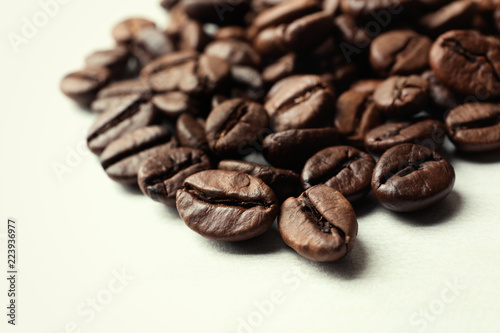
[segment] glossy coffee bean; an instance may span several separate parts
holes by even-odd
[[[373,95],[373,100],[376,107],[390,117],[401,117],[410,116],[422,110],[425,106],[429,98],[429,85],[428,81],[416,75],[412,75],[410,76],[394,76],[390,77],[384,81],[378,86]]]
[[[261,62],[259,54],[255,51],[249,43],[243,41],[228,39],[217,40],[206,46],[205,54],[211,56],[223,59],[232,65],[259,67]]]
[[[378,201],[388,209],[399,212],[410,212],[424,209],[441,201],[451,192],[455,181],[455,173],[451,164],[431,149],[417,145],[408,143],[399,145],[391,148],[384,153],[376,164],[372,178],[372,189]]]
[[[342,50],[351,57],[356,58],[356,55],[359,53],[368,51],[369,49],[364,50],[370,45],[372,39],[364,26],[359,22],[358,22],[354,16],[346,14],[342,14],[334,18],[333,22],[337,38],[347,44],[343,44],[339,45]],[[348,46],[359,46],[354,54],[351,52],[351,48]]]
[[[353,249],[358,231],[358,225],[355,213],[350,203],[343,197],[341,193],[325,185],[318,185],[307,190],[297,198],[290,198],[282,204],[278,223],[279,231],[285,243],[302,256],[313,261],[324,262],[336,261],[343,257]]]
[[[303,75],[299,79],[295,79],[282,86],[265,104],[265,108],[271,119],[271,127],[275,132],[284,131],[290,129],[311,128],[327,126],[328,119],[333,111],[335,106],[335,98],[334,94],[322,80],[319,76],[311,75]]]
[[[495,150],[500,148],[500,104],[486,103],[468,103],[459,106],[449,112],[446,117],[445,122],[449,137],[457,148],[463,151],[470,152],[478,152]]]
[[[306,162],[302,171],[301,178],[303,188],[306,189],[317,185],[324,184],[337,190],[351,202],[359,199],[363,197],[369,192],[372,173],[375,165],[375,161],[370,155],[359,150],[353,147],[345,146],[334,146],[322,150],[315,154]]]
[[[373,93],[379,85],[379,84],[384,81],[380,79],[365,79],[354,82],[350,87],[350,89],[356,91],[364,93]]]
[[[418,21],[419,25],[429,34],[436,36],[448,30],[455,29],[461,29],[470,27],[472,19],[476,11],[476,3],[471,0],[461,0],[459,1],[452,1],[438,10],[427,14],[421,17]]]
[[[203,151],[206,153],[210,151],[206,137],[205,130],[205,120],[202,118],[195,118],[191,113],[185,113],[180,115],[176,123],[176,129],[177,137],[182,147],[186,147],[195,148]]]
[[[115,104],[97,117],[95,121],[89,130],[87,137],[87,143],[90,150],[94,153],[99,155],[106,147],[110,143],[121,136],[136,129],[153,124],[157,118],[152,104],[146,100],[136,95],[132,95],[123,98],[120,102]]]
[[[381,15],[383,14],[391,17],[395,15],[401,15],[402,11],[410,7],[411,0],[341,0],[340,3],[341,9],[343,13],[346,13],[356,17],[368,17],[374,13]]]
[[[155,28],[156,24],[149,20],[142,18],[131,18],[123,21],[117,24],[112,30],[112,35],[115,40],[118,44],[122,44],[126,45],[130,44],[140,31],[147,28]]]
[[[115,103],[119,103],[123,98],[132,95],[137,95],[142,98],[146,100],[150,99],[152,95],[152,92],[150,88],[142,82],[138,80],[123,80],[125,81],[120,81],[110,84],[99,91],[96,98],[91,105],[91,109],[95,112],[101,113]]]
[[[161,31],[154,27],[148,27],[137,32],[131,42],[130,49],[131,53],[138,59],[141,66],[144,66],[153,60],[159,57],[174,51],[175,47],[172,41]]]
[[[440,82],[436,77],[432,69],[424,72],[421,76],[428,81],[429,85],[429,96],[432,103],[440,109],[449,110],[461,104],[462,104],[459,96],[454,92]]]
[[[265,94],[264,85],[262,78],[258,70],[252,67],[246,66],[235,66],[237,65],[231,67],[230,74],[231,97],[236,98],[240,98],[252,100],[258,102],[262,100]]]
[[[87,67],[82,70],[68,74],[60,81],[60,88],[63,93],[77,103],[83,106],[89,106],[95,98],[99,90],[105,86],[109,81],[111,77],[111,73],[105,67]]]
[[[366,134],[364,141],[365,147],[368,152],[378,155],[380,155],[388,149],[400,144],[407,143],[413,143],[428,147],[432,150],[436,150],[440,148],[445,138],[446,134],[443,122],[432,119],[427,119],[411,123],[413,122],[392,122],[381,125],[373,129]]]
[[[261,179],[272,189],[279,203],[284,202],[288,197],[300,195],[301,189],[300,176],[295,172],[285,169],[281,169],[272,167],[249,162],[234,160],[222,160],[218,165],[218,169],[222,170],[233,171],[248,174]]]
[[[297,56],[295,53],[288,53],[269,65],[263,70],[262,74],[262,78],[264,82],[268,85],[276,83],[280,80],[295,74],[299,73],[299,64]]]
[[[176,193],[181,187],[186,178],[201,171],[209,169],[211,167],[209,158],[200,150],[182,147],[184,148],[176,148],[168,150],[162,150],[146,159],[139,168],[137,181],[142,192],[155,201],[157,201],[169,206],[174,206]]]
[[[225,84],[229,77],[230,68],[227,62],[221,59],[204,55],[199,56],[195,51],[182,51],[171,53],[157,59],[146,66],[141,72],[141,79],[155,91],[160,92],[180,91],[190,95],[194,95],[209,94],[220,88]]]
[[[264,109],[260,104],[241,99],[232,99],[223,102],[212,110],[207,118],[205,128],[207,140],[210,148],[213,153],[222,157],[229,157],[245,155],[251,152],[250,148],[254,147],[258,142],[262,140],[265,130],[269,125],[269,119]]]
[[[325,148],[339,144],[339,134],[333,127],[327,127],[329,128],[307,129],[289,130],[271,134],[264,139],[262,144],[263,148],[263,154],[268,162],[274,166],[289,169],[300,172],[308,159],[317,152]]]
[[[438,38],[433,45],[430,52],[430,64],[438,80],[455,91],[464,95],[471,96],[477,96],[491,98],[500,96],[500,39],[493,37],[484,36],[475,31],[469,30],[453,30],[445,33]]]
[[[113,77],[121,77],[126,70],[126,68],[129,58],[129,54],[128,49],[122,46],[118,46],[112,49],[95,51],[91,54],[85,58],[85,62],[88,67],[104,67],[108,69]]]
[[[137,175],[141,163],[149,157],[159,152],[178,147],[177,140],[173,137],[171,132],[165,128],[160,126],[146,126],[138,129],[122,136],[109,144],[100,156],[101,164],[110,178],[122,184],[137,184]]]
[[[265,232],[270,228],[278,213],[276,198],[272,190],[260,179],[249,175],[233,171],[213,170],[208,170],[190,176],[185,181],[182,189],[177,192],[177,201],[176,205],[180,215],[188,227],[207,238],[220,241],[240,241],[252,238]]]
[[[198,114],[201,107],[200,103],[196,100],[181,92],[175,91],[155,95],[151,100],[156,110],[160,113],[165,115],[170,118],[174,119],[184,113]]]
[[[402,30],[393,30],[382,34],[375,38],[371,44],[370,49],[370,63],[373,69],[381,76],[418,74],[429,67],[428,55],[432,42],[430,38],[419,34],[412,30],[406,29]]]

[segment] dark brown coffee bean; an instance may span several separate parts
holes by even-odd
[[[430,53],[430,64],[437,78],[444,84],[459,93],[470,96],[480,96],[490,98],[500,96],[500,39],[493,37],[484,36],[475,31],[465,30],[454,30],[441,35],[435,42],[432,47]]]
[[[297,60],[297,55],[294,53],[289,53],[272,63],[263,70],[262,74],[262,78],[265,84],[273,84],[277,82],[282,79],[292,75],[298,73],[299,64]]]
[[[249,7],[250,0],[233,1],[229,0],[180,0],[180,4],[185,12],[191,19],[205,23],[214,23],[220,25],[225,25],[240,24]]]
[[[358,225],[355,213],[349,202],[336,190],[324,185],[318,185],[307,190],[297,198],[290,198],[282,205],[278,222],[279,231],[285,243],[302,256],[310,260],[321,262],[335,261],[343,257],[353,249],[358,231]]]
[[[232,65],[259,67],[261,60],[259,54],[247,42],[229,39],[217,40],[206,46],[205,53],[207,55],[223,59]]]
[[[409,212],[424,209],[441,201],[450,193],[454,185],[455,179],[454,169],[449,162],[444,159],[437,153],[426,147],[408,143],[399,145],[391,148],[384,153],[376,164],[372,178],[372,189],[378,201],[388,209],[400,212]]]
[[[334,118],[334,126],[337,130],[339,134],[343,136],[347,142],[357,147],[363,146],[363,141],[365,136],[368,131],[382,123],[382,117],[380,111],[376,108],[372,98],[372,92],[362,92],[354,90],[349,90],[340,95],[336,104],[336,110]]]
[[[300,195],[301,189],[300,176],[296,173],[289,170],[276,168],[249,162],[234,160],[224,160],[218,163],[218,169],[222,170],[233,171],[248,174],[261,179],[272,189],[279,203],[284,202],[287,198]]]
[[[143,193],[155,201],[157,201],[169,206],[174,206],[176,193],[181,187],[186,178],[192,175],[211,168],[210,159],[201,151],[196,149],[182,147],[184,148],[176,148],[168,150],[162,150],[146,159],[141,165],[138,172],[138,183],[140,188]]]
[[[85,58],[85,62],[87,66],[92,67],[104,67],[108,69],[113,77],[118,77],[122,76],[126,68],[129,58],[129,52],[125,47],[121,46],[116,47],[108,50],[102,50],[94,52]]]
[[[184,113],[198,114],[201,106],[198,102],[182,92],[175,91],[156,95],[152,98],[152,102],[156,110],[170,118],[176,118],[180,115]]]
[[[150,63],[141,71],[141,79],[149,85],[154,91],[158,92],[181,91],[189,95],[209,94],[223,86],[229,78],[229,66],[227,62],[221,59],[204,55],[199,56],[195,51],[183,51],[179,52],[174,52],[161,57]]]
[[[429,82],[429,96],[433,104],[439,108],[446,110],[449,110],[461,104],[459,96],[454,92],[440,82],[439,81],[432,70],[424,71],[421,76]]]
[[[292,129],[309,128],[322,127],[328,125],[328,120],[335,106],[335,98],[334,94],[321,79],[319,76],[311,75],[303,75],[299,79],[295,79],[282,86],[265,104],[265,108],[271,118],[271,126],[273,130],[277,132]]]
[[[180,42],[179,40],[180,49],[189,49],[198,51],[202,52],[209,43],[211,39],[208,35],[203,29],[203,27],[198,21],[187,20],[183,26],[182,30],[180,32]]]
[[[222,27],[217,30],[214,36],[215,40],[221,40],[228,39],[244,41],[248,41],[247,35],[247,31],[242,27],[236,26],[228,26],[226,27]]]
[[[105,67],[87,67],[82,70],[68,74],[61,80],[60,87],[61,91],[67,96],[82,106],[89,106],[95,98],[99,90],[105,86],[110,81],[111,73]]]
[[[205,132],[205,121],[201,118],[195,118],[192,114],[184,113],[177,118],[176,129],[177,137],[180,143],[183,147],[187,147],[194,148],[204,151],[206,153],[210,152]]]
[[[339,140],[339,134],[333,127],[326,128],[310,129],[289,130],[268,135],[263,141],[263,154],[268,162],[274,166],[289,169],[300,172],[308,159],[317,152],[325,148],[338,144]]]
[[[366,48],[371,44],[372,39],[363,25],[356,21],[356,19],[351,15],[343,14],[336,17],[333,22],[335,31],[338,39],[348,44],[341,44],[339,45],[341,49],[346,54],[355,58],[357,54],[368,51],[370,49]],[[352,49],[352,47],[356,47],[356,49]]]
[[[315,154],[306,162],[302,171],[301,178],[303,188],[306,189],[317,185],[324,184],[335,189],[344,195],[348,200],[352,202],[365,196],[370,190],[370,184],[373,171],[375,164],[375,160],[369,155],[355,148],[347,146],[337,146],[324,149]]]
[[[221,241],[240,241],[252,238],[265,232],[270,228],[278,212],[278,208],[275,195],[269,187],[260,179],[249,175],[233,171],[213,170],[208,170],[193,175],[185,180],[183,188],[177,192],[177,208],[181,217],[190,229],[209,239]]]
[[[449,112],[446,117],[445,122],[449,137],[457,148],[463,151],[470,152],[478,152],[495,150],[500,148],[500,104],[484,103],[468,103],[457,107]]]
[[[262,78],[258,70],[248,66],[232,66],[230,71],[231,79],[231,97],[236,98],[240,98],[253,100],[258,102],[262,100],[265,94]]]
[[[428,37],[419,34],[412,30],[405,29],[403,30],[393,30],[382,34],[373,40],[370,47],[370,62],[373,69],[380,75],[384,77],[392,75],[405,75],[421,73],[424,70],[429,67],[428,55],[432,42]]]
[[[461,29],[470,27],[472,18],[476,12],[476,4],[471,0],[462,0],[458,1],[453,1],[434,12],[429,13],[420,18],[418,22],[421,27],[428,33],[435,36],[452,29]]]
[[[112,107],[99,115],[90,129],[87,136],[87,143],[90,150],[94,153],[98,155],[113,141],[123,135],[142,127],[155,123],[157,117],[152,104],[146,100],[136,95],[132,95],[122,98],[119,103],[112,104]]]
[[[292,76],[287,76],[281,79],[274,84],[273,85],[269,90],[265,98],[266,102],[267,101],[273,97],[283,86],[294,80],[296,80],[300,81],[302,75],[290,75]]]
[[[207,118],[205,127],[207,140],[210,148],[213,153],[222,157],[229,157],[246,155],[250,153],[252,148],[262,140],[265,130],[269,125],[269,119],[263,107],[257,103],[240,99],[232,99],[224,102],[213,109]]]
[[[384,15],[384,17],[396,15],[401,15],[402,10],[410,7],[411,0],[341,0],[340,4],[342,12],[352,15],[356,17],[368,17],[369,15],[378,14],[378,16]]]
[[[146,28],[155,28],[156,24],[149,20],[142,18],[131,18],[123,21],[119,23],[113,28],[112,33],[113,37],[117,43],[122,44],[129,45],[133,40],[136,35],[142,30]]]
[[[413,143],[428,147],[432,150],[436,150],[440,148],[446,136],[444,125],[441,121],[430,119],[414,122],[416,123],[406,122],[393,122],[384,124],[377,127],[368,132],[365,137],[364,142],[367,151],[376,155],[380,155],[390,148],[403,143]]]
[[[498,0],[473,0],[476,4],[480,12],[490,12],[500,7],[500,1]]]
[[[120,81],[110,84],[99,91],[95,100],[92,102],[91,107],[92,110],[99,113],[104,111],[112,105],[112,104],[117,103],[123,98],[127,96],[133,95],[137,95],[142,98],[148,100],[152,97],[152,91],[147,85],[142,82],[138,80],[126,80],[124,81]]]
[[[417,75],[405,76],[394,76],[390,77],[380,84],[373,94],[373,100],[377,108],[389,116],[396,117],[400,117],[409,116],[421,111],[427,102],[429,97],[429,83],[424,79]]]
[[[122,136],[109,144],[100,156],[101,164],[110,178],[122,184],[137,184],[137,175],[141,163],[149,157],[161,151],[165,151],[169,149],[176,148],[178,145],[177,141],[169,130],[160,126],[147,126],[128,133]]]
[[[172,52],[175,50],[173,42],[161,31],[154,27],[150,27],[139,30],[134,36],[130,44],[131,53],[138,59],[141,66],[144,66],[153,60],[159,57]]]
[[[376,79],[363,79],[365,80],[361,80],[357,81],[350,86],[350,89],[356,91],[364,93],[373,93],[379,85],[384,80]]]

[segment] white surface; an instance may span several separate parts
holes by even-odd
[[[339,263],[316,264],[303,259],[284,245],[275,229],[256,239],[238,244],[223,244],[206,240],[189,230],[173,211],[135,192],[129,191],[108,179],[94,156],[87,152],[69,161],[71,172],[64,174],[60,182],[52,167],[54,163],[65,164],[71,150],[77,150],[95,116],[78,108],[58,91],[58,83],[64,74],[81,66],[85,55],[95,49],[111,46],[110,29],[118,21],[130,15],[143,15],[163,24],[166,20],[157,0],[71,0],[16,54],[6,38],[9,32],[20,33],[23,17],[29,17],[40,9],[37,1],[3,1],[0,15],[2,42],[1,74],[2,107],[0,124],[1,148],[0,173],[0,236],[5,234],[7,217],[18,218],[20,266],[18,324],[14,329],[6,324],[6,280],[2,278],[0,294],[2,332],[350,332],[500,332],[500,237],[499,200],[500,174],[499,153],[485,155],[477,163],[449,154],[457,174],[455,190],[442,204],[427,211],[412,215],[392,214],[369,199],[357,212],[359,219],[358,243],[352,253]],[[122,269],[135,276],[122,289],[113,276]],[[107,304],[94,311],[86,304],[97,295]],[[6,262],[5,237],[0,255],[3,273]],[[116,292],[108,303],[106,297],[110,287]]]

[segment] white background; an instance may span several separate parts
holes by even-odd
[[[2,272],[6,271],[6,225],[8,216],[17,218],[19,237],[18,327],[13,328],[6,324],[7,285],[3,272],[0,285],[1,331],[49,333],[72,332],[441,332],[500,332],[500,221],[499,217],[500,157],[498,152],[479,156],[477,160],[456,155],[448,142],[448,156],[455,167],[457,177],[455,189],[444,202],[424,212],[410,215],[392,213],[378,206],[371,196],[357,208],[359,235],[355,250],[339,263],[319,264],[305,260],[284,245],[275,229],[256,239],[236,244],[218,243],[204,239],[187,228],[174,211],[108,179],[94,156],[85,151],[72,155],[81,145],[94,116],[76,106],[59,92],[58,85],[63,75],[82,66],[84,56],[93,50],[113,46],[109,31],[116,22],[131,15],[149,16],[165,27],[166,16],[155,0],[70,0],[16,53],[8,41],[9,32],[20,34],[24,18],[30,18],[41,9],[37,1],[3,1],[0,12],[1,32],[0,210],[1,262]],[[64,164],[71,170],[59,178],[54,169],[55,164]],[[120,283],[114,276],[125,273],[130,277]]]

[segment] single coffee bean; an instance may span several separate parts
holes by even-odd
[[[271,119],[271,126],[274,131],[278,132],[290,129],[311,128],[322,127],[328,125],[328,120],[335,106],[335,98],[334,94],[321,79],[318,75],[303,75],[299,79],[295,79],[282,86],[265,104],[265,108]]]
[[[94,153],[98,155],[113,141],[123,135],[139,128],[153,124],[157,119],[155,111],[151,103],[144,99],[135,95],[123,97],[120,102],[115,104],[97,117],[90,129],[87,136],[87,143],[90,150]]]
[[[180,115],[184,113],[198,114],[201,107],[200,103],[196,100],[181,92],[175,91],[156,95],[152,98],[152,102],[156,110],[170,118],[176,118]]]
[[[157,59],[147,65],[141,72],[141,79],[155,90],[153,91],[160,92],[181,91],[189,95],[198,95],[209,94],[219,89],[226,83],[229,78],[230,69],[228,63],[221,59],[205,55],[200,56],[194,51],[187,51],[173,52]]]
[[[270,134],[264,139],[262,144],[263,148],[263,154],[267,161],[274,166],[289,169],[300,172],[308,159],[317,152],[325,148],[332,146],[337,145],[339,141],[339,135],[336,129],[330,127],[325,128],[289,130],[281,132]]]
[[[385,15],[390,17],[394,15],[402,15],[402,10],[408,10],[411,4],[411,0],[341,0],[340,4],[342,12],[352,15],[352,16],[366,18],[375,13],[381,15],[381,11]]]
[[[373,69],[380,75],[384,77],[392,75],[407,75],[420,73],[429,67],[428,54],[432,44],[431,39],[425,36],[419,34],[412,30],[406,29],[402,30],[393,30],[382,34],[375,38],[371,44],[370,49],[370,63]]]
[[[199,22],[191,20],[187,20],[184,25],[180,32],[180,39],[179,43],[180,49],[189,49],[198,51],[202,52],[210,41],[211,37],[203,30],[203,26]]]
[[[240,241],[250,239],[263,233],[270,228],[278,213],[278,207],[274,193],[262,180],[253,176],[233,171],[215,170],[208,170],[192,175],[185,180],[183,187],[177,193],[177,208],[181,217],[188,227],[207,238],[220,241]]]
[[[500,39],[493,37],[482,36],[479,32],[468,30],[453,30],[445,33],[438,38],[433,45],[430,52],[430,64],[438,80],[455,91],[464,95],[471,96],[479,96],[491,98],[500,96]]]
[[[147,85],[142,82],[138,80],[125,80],[112,83],[105,87],[99,91],[96,98],[91,105],[91,109],[95,112],[101,113],[110,107],[113,103],[119,103],[124,97],[132,95],[137,95],[142,98],[146,100],[150,99],[152,95],[152,91]]]
[[[432,150],[438,150],[444,141],[446,134],[444,124],[439,121],[431,119],[427,119],[412,123],[410,122],[392,122],[381,125],[373,129],[366,134],[364,141],[365,146],[367,151],[373,154],[380,155],[388,149],[400,144],[407,143],[413,143],[428,147]]]
[[[459,106],[449,112],[446,117],[445,122],[449,137],[457,148],[463,151],[470,152],[479,152],[495,150],[500,148],[500,104],[484,103],[468,103]]]
[[[317,185],[324,184],[335,189],[344,195],[346,199],[352,202],[365,196],[370,190],[370,184],[373,171],[375,164],[375,160],[369,155],[353,147],[345,146],[336,146],[324,149],[318,152],[314,155],[306,162],[302,171],[301,178],[303,188],[306,189]]]
[[[105,86],[109,82],[111,75],[108,69],[101,67],[87,67],[82,70],[68,74],[61,80],[60,87],[61,91],[68,97],[74,100],[74,101],[82,106],[89,106],[95,98],[99,90]]]
[[[201,150],[206,153],[210,152],[205,132],[205,120],[202,118],[195,118],[192,114],[188,113],[183,113],[178,117],[176,124],[176,129],[177,137],[182,147],[186,147],[195,148]]]
[[[373,100],[377,108],[389,116],[394,117],[401,117],[410,116],[422,110],[429,98],[429,85],[428,81],[416,75],[406,76],[394,76],[390,77],[384,81],[378,86],[373,95]]]
[[[227,39],[244,41],[248,41],[247,35],[247,31],[242,27],[236,26],[228,26],[226,27],[222,27],[217,30],[214,36],[215,40],[222,40]]]
[[[301,189],[300,176],[295,172],[285,169],[281,169],[249,162],[234,160],[221,160],[218,165],[218,169],[222,170],[233,171],[248,174],[261,179],[272,189],[277,199],[280,204],[290,197],[300,195]]]
[[[310,260],[320,262],[329,262],[338,260],[343,257],[353,249],[358,231],[358,225],[355,213],[350,203],[343,197],[341,193],[332,188],[325,185],[319,185],[311,188],[302,193],[298,198],[290,198],[282,204],[278,224],[279,231],[285,243],[302,256]]]
[[[462,104],[458,95],[440,82],[439,81],[432,70],[424,71],[421,76],[428,81],[429,85],[429,96],[431,100],[434,105],[441,109],[448,110],[452,109],[461,104]]]
[[[448,30],[457,29],[461,29],[470,27],[472,19],[477,9],[476,3],[471,0],[461,0],[459,1],[453,1],[436,11],[427,14],[421,17],[418,22],[421,27],[429,34],[436,36]]]
[[[410,212],[424,209],[441,201],[451,192],[455,181],[455,174],[452,165],[438,154],[430,149],[419,145],[408,143],[389,148],[381,157],[374,168],[371,186],[378,201],[388,209],[399,212]]]
[[[114,40],[119,44],[129,45],[133,40],[136,35],[142,30],[146,28],[155,28],[156,24],[149,20],[142,18],[131,18],[123,21],[119,23],[113,28],[112,33]]]
[[[346,142],[357,147],[362,147],[364,138],[367,132],[382,123],[382,116],[380,112],[375,106],[372,96],[372,92],[362,92],[354,90],[349,90],[340,95],[336,104],[336,110],[334,118],[334,126],[340,134],[344,137]]]
[[[132,54],[138,59],[141,66],[144,66],[153,60],[159,57],[174,51],[175,47],[172,41],[161,31],[154,27],[148,27],[137,32],[131,42],[130,49]]]
[[[265,129],[269,127],[269,119],[263,107],[257,103],[241,99],[232,99],[224,102],[213,109],[208,116],[205,127],[207,140],[210,148],[213,153],[222,157],[229,157],[246,155],[250,153],[255,146],[259,146],[259,142],[262,140],[265,133]]]
[[[205,54],[211,56],[223,59],[232,65],[249,66],[256,68],[260,66],[261,60],[259,54],[253,49],[249,43],[243,41],[228,39],[223,40],[217,40],[206,46]]]
[[[85,58],[85,62],[88,67],[104,67],[108,69],[113,77],[120,77],[126,69],[127,64],[129,59],[129,53],[126,47],[120,46],[115,47],[115,48],[107,50],[101,50],[94,52]]]
[[[122,136],[109,144],[100,156],[101,164],[110,178],[122,184],[137,184],[137,175],[141,163],[149,157],[161,151],[165,151],[169,149],[176,148],[178,145],[177,141],[169,130],[161,126],[146,126],[138,129]]]
[[[274,84],[280,80],[295,74],[299,73],[299,63],[297,60],[297,55],[294,53],[289,53],[272,63],[263,70],[262,74],[262,78],[265,84]]]
[[[184,148],[176,148],[168,150],[162,150],[146,159],[139,168],[137,181],[142,192],[155,201],[157,201],[169,206],[174,206],[176,193],[181,187],[186,178],[201,171],[209,169],[211,166],[209,158],[201,151],[196,149],[182,147]]]

